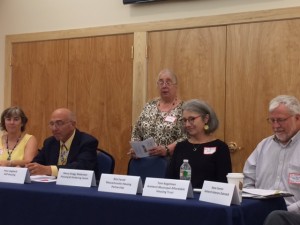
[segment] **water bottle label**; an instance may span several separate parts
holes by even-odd
[[[184,177],[188,177],[189,173],[188,171],[183,171],[183,175]]]
[[[191,171],[189,170],[184,170],[180,171],[180,179],[186,180],[190,180],[191,178]]]

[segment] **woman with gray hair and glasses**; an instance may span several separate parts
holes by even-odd
[[[37,146],[37,142],[36,138],[32,135],[26,133],[25,128],[28,120],[25,114],[21,108],[17,107],[9,107],[2,112],[1,117],[1,121],[0,128],[4,132],[0,140],[0,166],[11,166],[9,167],[18,166],[25,166],[25,164],[31,162],[36,155],[38,150]]]
[[[142,141],[152,137],[157,145],[158,146],[148,151],[151,156],[159,156],[168,157],[172,155],[176,143],[185,137],[181,129],[180,121],[182,114],[182,106],[183,102],[177,95],[177,77],[170,69],[164,69],[159,72],[157,82],[157,89],[159,93],[159,97],[148,102],[141,113],[132,131],[131,141]],[[131,148],[129,152],[132,158],[136,158],[135,152]]]
[[[168,170],[167,177],[174,179],[179,179],[180,167],[183,163],[183,159],[188,159],[192,171],[191,180],[192,186],[195,188],[202,188],[204,180],[220,182],[227,182],[226,175],[232,171],[229,149],[226,143],[214,137],[213,132],[217,130],[219,124],[218,119],[213,109],[204,101],[194,99],[183,103],[183,111],[182,126],[187,135],[187,139],[177,144],[174,151]]]

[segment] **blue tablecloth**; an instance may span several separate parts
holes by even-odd
[[[18,184],[0,183],[0,224],[7,225],[166,225],[170,224],[175,225],[261,225],[269,212],[278,209],[286,210],[286,206],[283,198],[277,198],[264,200],[244,199],[241,205],[223,206],[199,201],[199,194],[195,194],[194,199],[181,200],[146,197],[139,195],[132,195],[98,192],[98,187],[87,188],[56,185],[55,183],[33,183],[27,184]]]

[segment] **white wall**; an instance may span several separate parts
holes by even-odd
[[[0,0],[0,113],[4,107],[4,69],[5,35],[48,31],[65,30],[77,28],[97,27],[108,25],[123,24],[183,18],[203,16],[223,14],[250,11],[256,11],[265,9],[286,8],[296,6],[300,6],[300,0],[176,0],[178,1],[167,0],[163,2],[150,3],[146,4],[123,5],[122,0]]]

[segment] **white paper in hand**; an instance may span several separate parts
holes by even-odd
[[[135,153],[138,158],[148,157],[149,155],[149,150],[157,146],[153,138],[152,137],[142,141],[131,141],[130,143]]]

